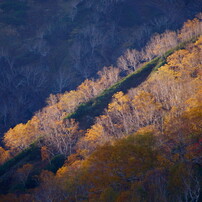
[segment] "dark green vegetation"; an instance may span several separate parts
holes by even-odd
[[[24,164],[32,162],[36,162],[40,160],[41,160],[40,155],[40,149],[34,144],[32,145],[30,145],[30,147],[26,149],[11,159],[1,166],[0,167],[0,193],[7,193],[10,191],[19,190],[20,187],[17,186],[20,185],[15,183],[15,182],[11,184],[10,182],[8,181],[12,179],[16,170]],[[30,187],[35,186],[35,182],[32,181],[30,175],[30,179],[28,179],[27,182],[27,187]],[[34,172],[33,170],[32,177],[38,173],[40,173],[40,172],[37,167]],[[23,186],[24,188],[22,189],[25,189],[25,187]],[[29,180],[30,180],[30,182],[28,181]],[[37,169],[37,173],[36,171]]]
[[[40,148],[34,143],[34,144],[30,145],[30,147],[24,150],[14,157],[12,158],[4,164],[0,166],[0,194],[5,194],[10,192],[21,191],[25,191],[29,189],[33,188],[39,185],[38,179],[37,177],[41,172],[42,170],[46,170],[50,171],[54,173],[64,164],[65,158],[63,155],[58,155],[49,161],[45,161],[42,163]],[[22,168],[23,165],[31,165],[31,164],[35,165],[32,167],[31,171],[28,175],[27,179],[23,179],[24,183],[21,179],[20,173],[17,169]],[[26,169],[25,169],[21,171],[26,173]]]
[[[65,160],[65,156],[63,155],[57,155],[52,159],[51,159],[50,163],[46,166],[45,170],[48,170],[54,173],[56,173],[59,168],[62,167],[63,163],[64,165]]]
[[[14,166],[19,162],[23,160],[26,156],[26,161],[37,160],[39,156],[40,152],[39,153],[39,148],[38,148],[33,144],[34,145],[29,145],[31,146],[20,153],[10,160],[8,161],[0,167],[0,176],[1,176],[7,172]]]

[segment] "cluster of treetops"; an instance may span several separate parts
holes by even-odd
[[[118,60],[117,67],[104,67],[102,71],[98,72],[98,77],[93,80],[86,80],[76,89],[63,94],[51,95],[47,101],[47,106],[35,114],[32,119],[25,124],[19,124],[4,134],[3,141],[4,146],[0,147],[0,169],[17,156],[30,147],[36,147],[40,158],[33,160],[26,157],[0,176],[0,185],[5,178],[10,179],[7,186],[0,197],[2,201],[60,201],[64,200],[71,201],[160,201],[197,201],[201,200],[202,129],[202,17],[200,13],[195,19],[186,21],[180,31],[167,31],[162,34],[155,34],[145,48],[140,51],[134,50],[128,50]],[[126,93],[118,92],[114,94],[110,103],[100,116],[96,117],[90,128],[80,127],[79,122],[73,119],[65,118],[71,113],[75,111],[80,104],[84,103],[97,96],[103,91],[122,79],[121,75],[123,71],[128,74],[141,67],[146,63],[157,57],[164,57],[165,52],[174,48],[183,42],[184,48],[173,51],[166,59],[165,64],[151,73],[147,80],[137,87],[129,89]],[[55,169],[50,165],[56,163],[63,158],[63,163]]]

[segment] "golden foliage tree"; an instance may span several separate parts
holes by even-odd
[[[12,129],[9,130],[4,136],[4,141],[7,147],[11,149],[13,151],[20,151],[26,148],[38,138],[37,127],[39,119],[38,121],[37,117],[33,117],[32,120],[29,121],[25,124],[19,124]]]

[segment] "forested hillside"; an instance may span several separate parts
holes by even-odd
[[[142,1],[136,0],[0,0],[0,65],[1,69],[0,74],[0,121],[1,135],[10,128],[21,122],[25,123],[35,112],[45,105],[45,101],[50,93],[59,93],[69,90],[73,90],[87,78],[95,77],[97,72],[104,66],[115,65],[118,58],[126,52],[128,48],[135,48],[139,50],[145,46],[151,36],[156,32],[161,33],[168,29],[174,30],[180,27],[186,20],[194,17],[197,13],[201,11],[202,4],[202,0],[146,0]],[[127,67],[137,65],[136,62],[125,66],[119,65],[127,69]]]
[[[149,201],[156,202],[163,201],[167,202],[200,201],[202,197],[201,184],[202,146],[202,16],[199,12],[196,17],[185,22],[179,30],[171,31],[167,30],[160,34],[153,35],[143,48],[135,49],[127,49],[117,60],[117,67],[109,66],[99,71],[94,79],[87,78],[74,90],[56,94],[51,94],[47,100],[47,105],[36,113],[27,123],[21,123],[10,129],[3,135],[3,144],[0,148],[0,201],[114,201],[118,202],[127,201]],[[95,4],[88,4],[99,9]],[[123,1],[116,1],[117,4]]]

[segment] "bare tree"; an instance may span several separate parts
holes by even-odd
[[[199,177],[195,174],[193,168],[189,166],[188,165],[186,170],[188,175],[182,176],[183,180],[184,190],[182,198],[187,202],[189,201],[194,202],[198,202],[199,200],[201,189],[200,185],[200,181]]]
[[[105,34],[93,24],[90,24],[90,25],[84,28],[82,32],[84,36],[84,39],[90,40],[89,41],[90,44],[92,51],[91,55],[92,54],[94,53],[95,48],[102,44],[105,39]]]
[[[158,34],[154,35],[148,43],[145,48],[145,58],[148,60],[150,60],[157,56],[161,56],[164,55],[165,52],[174,47],[178,44],[179,41],[178,40],[177,33],[172,31],[166,31],[166,32],[162,34]]]
[[[133,71],[135,71],[140,63],[142,58],[142,56],[141,52],[138,51],[134,49],[130,50],[129,48],[124,54],[123,56],[119,57],[117,62],[118,66],[120,69],[128,71],[130,74]]]
[[[62,93],[62,92],[64,89],[65,87],[66,89],[69,83],[69,79],[70,80],[68,75],[66,71],[65,72],[64,68],[60,68],[58,73],[55,79],[54,86],[54,91],[57,93]]]
[[[58,108],[56,104],[55,106],[51,106],[47,107],[40,112],[36,115],[40,121],[39,124],[38,128],[40,135],[41,133],[42,141],[42,145],[46,145],[49,151],[53,156],[56,154],[64,154],[65,156],[70,155],[73,151],[73,147],[76,143],[79,134],[78,129],[78,124],[73,120],[67,120],[63,121],[63,111]]]

